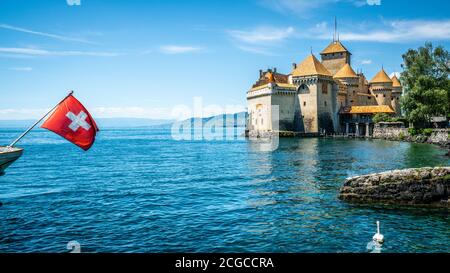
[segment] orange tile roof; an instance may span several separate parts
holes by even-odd
[[[347,62],[334,76],[334,78],[358,78],[358,76],[349,64]]]
[[[325,67],[315,56],[311,54],[298,65],[297,66],[292,72],[292,76],[306,76],[317,75],[332,76],[331,74]]]
[[[333,53],[346,52],[350,53],[343,45],[340,41],[334,41],[328,45],[320,54],[328,54]]]
[[[394,114],[395,112],[390,106],[386,105],[377,105],[373,106],[358,106],[344,107],[341,111],[341,113],[352,114],[372,114],[381,113]]]
[[[391,79],[393,83],[393,87],[400,87],[402,86],[399,80],[395,74]]]
[[[370,82],[371,83],[391,83],[394,81],[392,81],[384,70],[385,69],[381,69],[374,77]]]

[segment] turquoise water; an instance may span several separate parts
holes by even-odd
[[[80,243],[82,252],[338,252],[366,252],[366,246],[375,232],[375,221],[379,220],[386,241],[381,252],[450,252],[450,228],[449,211],[445,209],[353,205],[338,200],[338,191],[346,177],[398,168],[428,166],[449,165],[450,160],[443,156],[444,152],[431,145],[369,140],[325,139],[281,139],[279,147],[275,152],[258,152],[251,143],[245,140],[227,141],[173,141],[168,130],[144,129],[105,129],[100,134],[94,147],[87,153],[49,132],[37,129],[19,144],[26,149],[23,157],[8,169],[5,176],[0,177],[0,201],[4,203],[0,210],[0,252],[66,252],[67,242],[74,240]],[[22,130],[0,129],[0,143],[7,144],[19,134]]]

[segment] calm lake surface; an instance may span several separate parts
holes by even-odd
[[[0,208],[0,252],[66,252],[67,242],[75,240],[80,243],[82,252],[336,252],[367,252],[366,246],[375,232],[375,221],[379,220],[386,241],[381,252],[450,252],[450,225],[449,210],[445,209],[352,205],[337,199],[339,189],[346,177],[400,168],[428,166],[450,165],[450,160],[443,156],[444,152],[431,145],[369,140],[325,139],[281,139],[278,150],[271,152],[259,152],[246,140],[224,141],[176,141],[171,138],[169,129],[106,129],[100,132],[96,144],[87,153],[50,132],[39,130],[34,131],[19,144],[26,149],[23,157],[9,168],[4,176],[0,177],[0,201],[4,203]],[[0,129],[0,144],[8,144],[23,131],[18,129]]]

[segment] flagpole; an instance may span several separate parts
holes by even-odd
[[[15,144],[19,141],[27,134],[37,125],[47,116],[53,111],[65,100],[75,92],[71,90],[67,96],[63,99],[49,111],[41,118],[37,121],[23,133],[7,147],[14,147]]]

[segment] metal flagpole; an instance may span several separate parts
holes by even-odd
[[[7,147],[12,147],[19,141],[27,134],[38,124],[47,116],[53,111],[66,99],[74,93],[75,92],[71,90],[67,96],[63,99],[55,106],[40,119],[36,122],[29,128],[23,133],[15,140]]]

